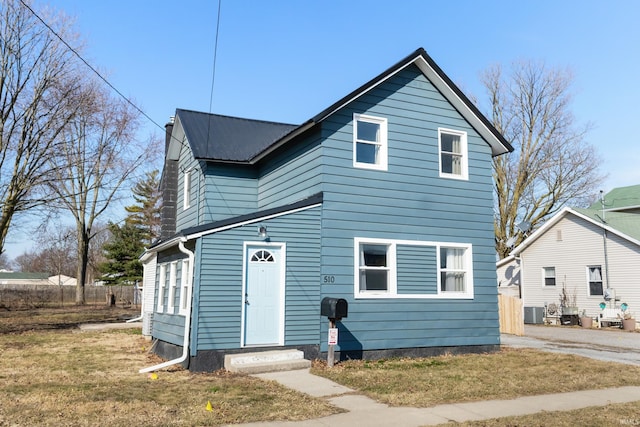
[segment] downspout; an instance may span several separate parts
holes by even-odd
[[[179,358],[167,361],[160,364],[145,368],[139,370],[139,373],[146,373],[155,371],[174,365],[179,364],[185,361],[189,355],[190,330],[191,322],[192,300],[191,290],[188,300],[187,298],[187,306],[183,338],[183,350],[182,354]],[[193,252],[188,249],[183,245],[186,239],[179,241],[179,250],[189,257],[189,269],[188,280],[192,282],[193,280],[194,262],[195,257]],[[191,282],[189,288],[193,287]]]
[[[143,320],[144,306],[144,299],[142,295],[141,294],[140,311],[140,316],[138,317],[127,320],[125,323],[129,323],[136,322],[142,320]],[[135,290],[138,291],[138,289]]]

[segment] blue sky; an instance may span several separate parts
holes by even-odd
[[[542,60],[549,66],[569,67],[575,73],[572,109],[579,123],[593,122],[594,128],[586,139],[597,148],[602,159],[602,172],[609,175],[602,189],[640,184],[640,141],[635,134],[639,113],[640,86],[636,82],[640,62],[640,1],[628,0],[454,1],[401,0],[391,1],[222,0],[214,89],[211,99],[212,72],[218,5],[217,0],[113,0],[100,2],[83,0],[34,0],[36,10],[48,4],[75,18],[78,31],[86,43],[84,58],[101,71],[117,89],[133,100],[156,124],[164,125],[177,107],[250,118],[300,124],[422,46],[456,84],[467,94],[482,100],[484,95],[479,75],[496,62],[507,66],[516,59]],[[24,248],[24,229],[11,232],[9,242]],[[143,135],[162,132],[153,122],[145,120]]]

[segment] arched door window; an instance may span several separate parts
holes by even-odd
[[[255,252],[251,258],[251,262],[276,262],[272,253],[266,250],[259,250]]]

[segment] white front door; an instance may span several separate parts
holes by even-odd
[[[283,345],[282,339],[283,324],[284,264],[283,247],[277,246],[247,245],[245,255],[245,264],[244,313],[244,346],[253,346]]]

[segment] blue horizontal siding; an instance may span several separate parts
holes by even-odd
[[[258,204],[261,210],[274,207],[304,199],[320,192],[322,179],[321,158],[322,151],[319,138],[319,133],[314,133],[298,143],[291,149],[283,153],[274,154],[268,163],[262,166],[260,171]]]
[[[323,126],[324,203],[323,207],[322,274],[334,275],[335,283],[322,286],[322,295],[346,298],[349,304],[349,316],[341,322],[346,332],[339,348],[349,350],[495,344],[499,342],[493,239],[493,212],[490,147],[416,68],[409,67],[325,120]],[[431,247],[397,246],[397,283],[399,298],[381,299],[354,299],[354,237],[429,242],[454,242],[472,244],[474,295],[473,300],[439,299],[403,299],[401,294],[437,293],[435,250]],[[353,168],[353,113],[382,117],[388,119],[388,171]],[[454,180],[439,177],[438,130],[439,126],[467,132],[469,180]],[[326,325],[322,321],[321,346],[326,350]]]
[[[202,237],[201,248],[199,255],[200,263],[200,270],[198,274],[198,305],[194,314],[197,324],[197,335],[194,345],[197,351],[239,348],[241,344],[242,276],[243,242],[257,240],[257,225],[253,224]],[[318,322],[320,290],[319,282],[320,270],[320,206],[261,222],[267,226],[272,243],[286,243],[285,326],[285,345],[296,345],[317,344],[319,335],[319,326]]]
[[[437,281],[436,248],[433,246],[417,246],[397,245],[397,290],[398,294],[419,294],[432,295],[437,294]]]

